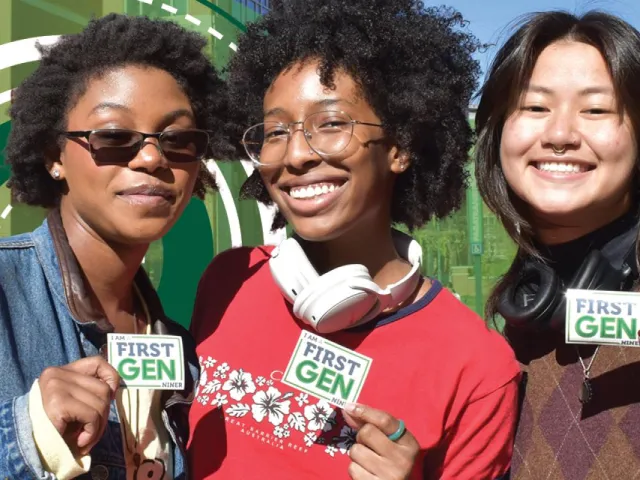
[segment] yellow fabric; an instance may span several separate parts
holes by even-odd
[[[38,381],[37,379],[32,386],[29,395],[29,413],[33,428],[34,439],[40,455],[45,471],[53,473],[59,480],[65,480],[74,478],[89,471],[91,464],[91,457],[87,455],[76,459],[63,439],[48,417],[44,409]]]
[[[171,440],[162,421],[160,403],[162,391],[145,389],[119,389],[117,393],[117,400],[118,412],[123,426],[122,430],[124,448],[127,467],[127,480],[134,480],[135,465],[134,460],[134,450],[140,454],[141,460],[140,471],[136,477],[152,480],[172,480],[172,459]],[[135,449],[135,440],[137,432],[139,444]],[[139,405],[140,416],[136,418]]]

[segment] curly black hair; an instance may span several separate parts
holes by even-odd
[[[45,168],[46,158],[57,158],[63,142],[57,132],[66,130],[67,114],[84,92],[89,80],[122,66],[133,65],[156,67],[170,73],[184,90],[191,102],[198,128],[211,131],[211,140],[208,155],[217,159],[230,158],[236,154],[225,134],[228,108],[226,85],[203,51],[208,42],[203,36],[187,30],[173,22],[152,19],[145,17],[110,14],[104,17],[92,20],[80,34],[63,35],[55,45],[38,47],[42,57],[37,69],[14,91],[10,113],[12,127],[6,148],[6,161],[11,167],[12,175],[8,183],[15,201],[47,208],[57,206],[63,191],[63,182],[53,180]],[[215,188],[215,180],[206,168],[202,168],[193,193],[201,198],[208,188]]]
[[[392,201],[392,221],[413,228],[423,225],[433,217],[445,217],[460,206],[467,180],[466,166],[474,137],[467,118],[469,102],[476,87],[480,68],[471,55],[481,46],[474,36],[465,31],[466,23],[460,13],[450,8],[425,8],[422,2],[411,0],[274,0],[270,12],[253,23],[239,39],[237,52],[228,64],[230,103],[241,113],[245,123],[236,127],[236,136],[241,128],[262,121],[264,94],[274,79],[284,70],[294,65],[312,60],[319,62],[319,72],[322,84],[332,89],[334,74],[338,68],[348,72],[360,86],[361,92],[381,119],[386,132],[411,158],[411,167],[397,179]],[[268,204],[271,200],[258,174],[254,173],[242,186],[242,198],[253,198]],[[278,228],[286,224],[283,216],[278,214],[272,228]]]

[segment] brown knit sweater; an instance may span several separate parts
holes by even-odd
[[[575,345],[566,345],[559,334],[542,336],[529,333],[520,335],[507,331],[506,335],[514,347],[526,373],[526,385],[514,453],[512,478],[519,480],[600,480],[640,480],[640,348],[601,346],[591,368],[591,383],[594,392],[591,401],[583,406],[580,402],[579,395],[583,379],[583,370],[577,356]],[[579,349],[585,365],[589,365],[594,348],[580,345]]]

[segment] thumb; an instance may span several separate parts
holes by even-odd
[[[115,394],[119,387],[121,381],[120,376],[116,370],[108,363],[101,357],[95,357],[99,358],[101,363],[99,364],[95,374],[97,378],[105,382],[110,387],[112,394],[112,399],[115,398]]]
[[[77,437],[76,442],[77,448],[80,455],[87,455],[95,442],[96,438],[99,438],[100,436],[97,431],[98,424],[90,423],[86,423],[83,427],[82,431],[80,431]]]
[[[363,427],[366,422],[359,418],[350,414],[346,411],[342,409],[342,414],[345,421],[348,426],[353,429],[357,431],[361,428]]]

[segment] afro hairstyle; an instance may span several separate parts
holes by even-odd
[[[381,119],[386,133],[410,156],[410,166],[396,181],[391,207],[392,221],[412,229],[423,225],[433,217],[443,218],[459,207],[467,184],[467,166],[473,135],[468,119],[468,106],[479,76],[479,66],[472,56],[480,46],[477,39],[466,31],[466,23],[459,13],[449,8],[425,8],[422,2],[411,0],[273,0],[271,11],[248,26],[248,31],[239,37],[237,52],[228,64],[230,101],[245,123],[236,127],[235,136],[243,128],[263,121],[263,98],[270,85],[282,71],[309,61],[318,61],[321,83],[334,89],[333,81],[336,70],[340,69],[350,74],[360,87],[361,93]],[[255,171],[242,186],[241,195],[268,204],[272,202],[259,174]],[[287,221],[279,213],[274,220],[273,229],[282,227]]]
[[[228,109],[226,86],[203,51],[208,42],[203,36],[186,30],[176,23],[139,16],[111,14],[91,21],[80,34],[64,35],[54,45],[37,47],[41,54],[41,61],[33,73],[13,92],[12,105],[9,111],[12,125],[6,148],[6,160],[12,170],[8,184],[16,201],[47,208],[57,206],[63,192],[63,182],[53,180],[45,168],[47,159],[57,158],[64,141],[57,132],[66,130],[67,115],[86,89],[89,81],[116,68],[131,65],[154,67],[168,72],[184,90],[193,107],[197,127],[210,132],[209,158],[230,158],[236,154],[225,135]],[[213,176],[202,167],[193,193],[201,198],[208,188],[214,189],[216,185]]]

